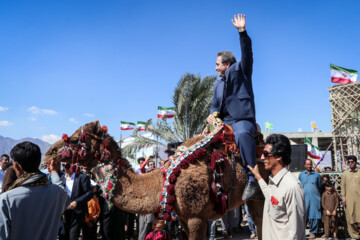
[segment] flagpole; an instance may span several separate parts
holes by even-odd
[[[155,154],[156,158],[156,164],[158,162],[158,158],[159,146],[158,138],[158,134],[157,133],[156,139],[157,143],[156,150],[156,156]],[[157,127],[158,129],[159,120],[158,115],[157,118]]]
[[[122,153],[122,134],[121,125],[121,121],[120,124],[120,147],[119,145],[120,149],[120,157],[123,157],[121,153]]]
[[[315,168],[321,163],[324,158],[326,154],[329,150],[330,148],[333,144],[333,142],[331,142],[331,143],[327,148],[325,152],[321,158],[320,159],[315,166]],[[338,167],[336,166],[335,166],[336,168]]]

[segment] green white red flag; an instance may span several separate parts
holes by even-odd
[[[320,159],[322,155],[320,149],[314,145],[312,143],[307,137],[305,137],[305,141],[304,141],[307,146],[308,156],[314,159],[318,159],[318,160]]]
[[[135,129],[135,125],[134,123],[121,121],[121,130],[131,130]]]
[[[147,131],[149,130],[145,129],[146,122],[138,121],[137,124],[138,131]]]
[[[173,118],[175,114],[175,108],[173,107],[168,107],[170,108],[158,106],[158,111],[157,118]]]
[[[331,72],[331,82],[336,83],[342,84],[353,83],[357,81],[358,72],[354,70],[347,69],[336,66],[332,64],[330,64]]]

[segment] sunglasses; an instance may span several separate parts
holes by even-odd
[[[270,155],[275,155],[271,152],[266,151],[268,150],[264,150],[263,153],[264,157],[266,158]]]
[[[355,161],[349,160],[348,163],[355,163]]]

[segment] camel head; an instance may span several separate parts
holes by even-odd
[[[99,121],[95,121],[84,125],[79,128],[69,137],[65,134],[63,136],[61,140],[59,140],[52,145],[45,154],[44,163],[48,163],[51,159],[57,162],[78,163],[79,165],[86,166],[91,168],[95,166],[99,163],[108,163],[120,157],[120,149],[115,141],[107,132],[107,127],[100,125]]]

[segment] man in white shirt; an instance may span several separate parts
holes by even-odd
[[[6,169],[9,167],[9,155],[5,154],[2,154],[0,160],[1,158],[1,162],[0,177],[0,194],[2,191],[2,184]]]
[[[305,220],[306,214],[304,191],[298,179],[286,169],[290,163],[291,149],[290,141],[286,136],[279,134],[272,134],[266,139],[265,146],[261,158],[264,162],[265,169],[271,171],[268,185],[260,175],[257,164],[254,168],[248,166],[258,181],[261,189],[265,197],[262,228],[262,236],[264,240],[270,239],[275,240],[298,239],[305,240],[305,228],[306,224]]]

